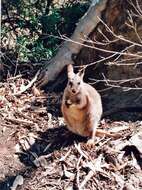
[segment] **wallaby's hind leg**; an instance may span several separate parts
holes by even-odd
[[[87,142],[87,146],[92,147],[95,145],[95,139],[98,125],[98,122],[95,121],[93,124],[92,133],[91,132],[91,137]]]
[[[87,141],[87,145],[89,148],[94,147],[95,143],[95,140],[96,136],[99,137],[104,137],[104,136],[117,139],[118,138],[119,138],[122,136],[118,133],[113,133],[106,131],[102,129],[97,129],[98,125],[99,122],[94,122],[92,130],[90,137],[91,138]]]

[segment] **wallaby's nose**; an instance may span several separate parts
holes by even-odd
[[[77,93],[76,92],[73,88],[72,91],[73,93]]]

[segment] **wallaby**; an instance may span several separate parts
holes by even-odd
[[[74,133],[83,136],[92,138],[89,140],[89,144],[90,144],[94,143],[95,137],[96,136],[102,136],[106,135],[107,136],[114,137],[117,135],[107,132],[108,131],[98,130],[97,128],[102,115],[102,103],[100,94],[90,85],[84,82],[83,83],[84,70],[80,70],[76,75],[73,70],[73,66],[71,64],[67,66],[67,70],[68,82],[66,87],[64,91],[61,109],[62,111],[63,116],[67,124],[68,129]]]

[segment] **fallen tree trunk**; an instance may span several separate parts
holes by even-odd
[[[105,10],[107,2],[107,0],[100,0],[98,4],[97,2],[96,4],[97,0],[93,0],[87,12],[82,18],[78,24],[74,32],[69,41],[65,41],[62,45],[55,57],[48,62],[45,63],[45,70],[42,70],[39,76],[39,79],[37,85],[39,87],[41,87],[48,83],[50,81],[51,81],[55,80],[58,75],[66,65],[70,64],[74,64],[74,63],[72,59],[72,55],[77,54],[78,54],[82,47],[82,45],[88,37],[89,35],[94,29],[98,24],[100,22],[99,18],[101,18],[101,14],[103,10]],[[76,42],[78,43],[73,43]]]

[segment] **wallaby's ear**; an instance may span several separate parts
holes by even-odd
[[[74,74],[73,68],[72,64],[68,64],[70,65],[67,65],[67,72],[68,78],[72,78]]]
[[[79,76],[83,79],[85,71],[85,69],[81,69],[78,73],[78,77]]]

